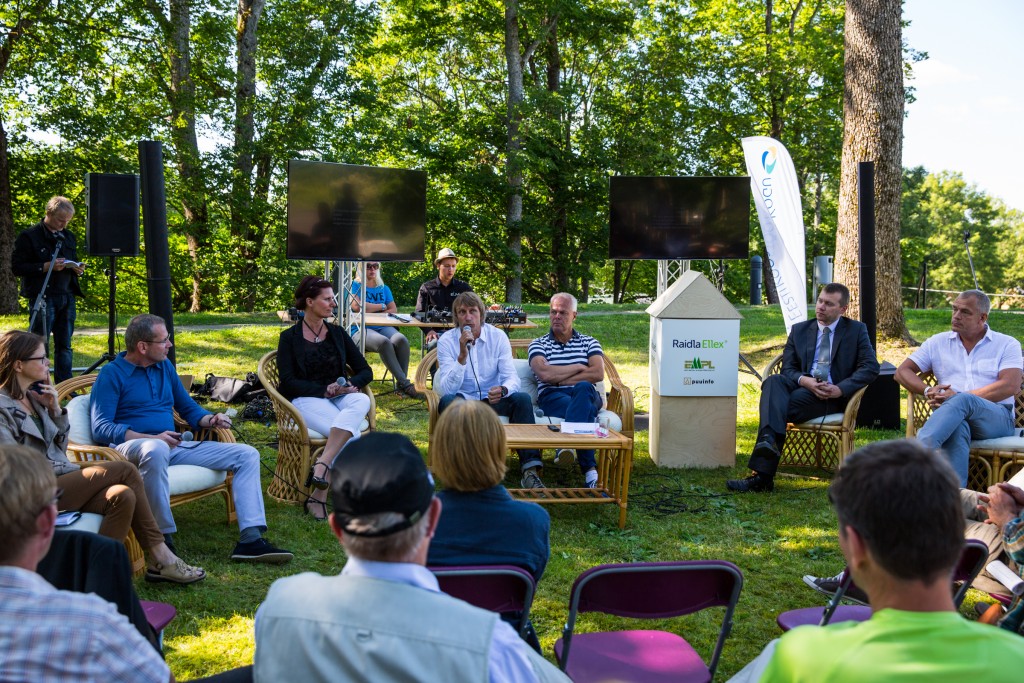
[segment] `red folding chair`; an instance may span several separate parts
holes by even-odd
[[[438,566],[429,568],[435,575],[443,592],[480,608],[499,613],[516,612],[521,613],[519,635],[525,639],[529,621],[529,614],[536,589],[536,584],[532,575],[524,569],[509,565],[480,565],[476,566]]]
[[[824,626],[830,623],[849,621],[861,622],[870,619],[873,610],[869,607],[858,605],[840,605],[844,595],[853,583],[848,567],[844,572],[838,589],[825,607],[809,607],[784,612],[777,617],[777,623],[784,632],[801,625],[815,625]],[[952,576],[953,583],[962,582],[953,595],[954,605],[959,608],[971,584],[984,567],[989,553],[987,545],[980,541],[972,539],[966,541]]]
[[[561,667],[574,682],[599,681],[712,681],[726,638],[731,630],[733,614],[743,585],[742,572],[731,562],[708,560],[601,565],[583,572],[573,584],[568,619],[561,638],[555,643],[555,655]],[[725,611],[712,656],[708,665],[684,638],[674,633],[656,630],[627,630],[574,634],[578,614],[589,612],[599,612],[627,618],[663,619],[691,614],[712,607],[724,607]]]

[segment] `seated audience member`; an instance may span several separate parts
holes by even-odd
[[[1024,577],[1024,489],[1009,483],[1001,483],[989,488],[987,495],[979,494],[979,503],[988,516],[987,522],[1000,531],[1001,541],[1008,558],[1016,568],[1018,574]],[[998,623],[1004,629],[1024,635],[1024,596],[1017,595],[1007,612]]]
[[[980,290],[967,290],[959,295],[952,304],[951,331],[938,333],[930,337],[898,367],[894,377],[908,392],[922,395],[933,411],[915,435],[928,448],[942,448],[957,473],[961,486],[967,487],[970,441],[1010,436],[1014,431],[1014,398],[1021,389],[1023,361],[1021,344],[1015,337],[993,331],[987,323],[991,300]],[[927,386],[917,374],[923,371],[931,372],[936,380],[936,386]]]
[[[3,445],[0,449],[0,680],[10,683],[33,683],[63,681],[106,683],[110,681],[162,682],[175,680],[160,655],[116,607],[93,594],[57,590],[36,573],[36,566],[49,549],[54,533],[60,493],[53,470],[28,447]]]
[[[175,431],[174,410],[194,429],[231,427],[231,420],[224,414],[212,414],[201,407],[189,396],[167,354],[172,344],[163,318],[143,313],[129,322],[124,335],[126,350],[103,368],[96,380],[91,395],[92,433],[97,442],[110,444],[139,467],[149,502],[161,533],[170,536],[176,529],[170,505],[168,466],[184,464],[234,472],[233,493],[241,534],[231,556],[233,560],[276,564],[292,560],[292,553],[275,547],[261,536],[267,527],[260,480],[260,459],[255,448],[244,444],[203,441],[183,443],[182,434]]]
[[[430,545],[428,566],[512,565],[526,569],[539,583],[550,555],[550,516],[544,508],[536,504],[513,500],[501,482],[507,469],[505,432],[493,410],[476,401],[459,401],[450,406],[440,417],[430,443],[430,465],[444,489],[438,494],[444,510]],[[502,615],[518,631],[520,624],[520,612]],[[537,640],[533,634],[531,645]]]
[[[560,417],[570,422],[594,423],[604,402],[595,385],[604,378],[604,358],[600,343],[594,338],[580,333],[572,327],[577,315],[577,300],[569,293],[557,293],[550,299],[550,330],[548,334],[532,341],[529,348],[529,362],[538,382],[538,407],[548,416]],[[594,449],[579,450],[578,460],[587,488],[597,488],[598,474]],[[566,459],[569,465],[577,452],[573,449],[564,449],[557,452],[556,461],[560,463]]]
[[[360,426],[370,409],[370,399],[359,390],[373,380],[372,370],[349,335],[339,326],[326,322],[333,315],[334,295],[331,283],[315,276],[305,276],[297,287],[294,297],[295,307],[305,312],[303,318],[293,326],[280,332],[277,359],[281,392],[303,416],[309,428],[328,437],[325,447],[307,475],[306,486],[315,489],[305,502],[306,511],[315,519],[322,521],[328,519],[326,502],[331,464],[345,444],[360,437]],[[349,367],[354,374],[348,375]]]
[[[438,355],[439,369],[434,381],[434,389],[442,396],[438,409],[440,414],[456,400],[468,399],[486,402],[498,415],[507,417],[512,424],[535,424],[531,397],[520,389],[519,378],[514,367],[511,346],[506,335],[492,325],[484,323],[485,307],[479,296],[470,291],[457,296],[453,305],[457,327],[443,334],[438,343]],[[529,449],[519,451],[523,488],[545,488],[539,475],[542,465],[540,451]]]
[[[393,326],[373,326],[365,328],[365,350],[378,353],[386,368],[391,372],[397,384],[398,390],[410,398],[422,399],[423,395],[416,391],[414,383],[407,378],[410,358],[410,346],[407,338]],[[380,262],[366,262],[366,313],[397,313],[397,307],[391,290],[383,281]],[[361,284],[357,279],[352,285],[352,294],[350,298],[351,311],[360,312]],[[356,335],[357,327],[353,324],[349,334]]]
[[[434,486],[418,449],[403,435],[375,432],[349,445],[332,467],[332,512],[329,523],[348,557],[340,576],[307,573],[276,580],[256,615],[255,681],[293,680],[300,671],[302,680],[391,681],[569,681],[560,671],[537,654],[499,616],[441,593],[435,576],[425,567],[430,545],[442,513],[442,502],[434,496]]]
[[[454,300],[460,293],[473,291],[471,286],[467,283],[454,277],[457,269],[458,258],[450,248],[443,248],[438,253],[433,265],[438,269],[438,277],[422,284],[418,293],[415,312],[424,313],[432,309],[443,311],[454,311]],[[445,328],[424,328],[424,350],[430,350],[437,342],[439,336],[445,332]]]
[[[996,525],[989,521],[989,513],[985,505],[988,499],[986,495],[969,489],[960,489],[960,498],[965,521],[965,538],[983,541],[989,548],[989,557],[985,565],[993,561],[1000,560],[1012,566],[1015,560],[1004,546],[1004,536],[1003,529],[1005,523]],[[839,587],[843,573],[830,577],[817,577],[807,574],[802,578],[808,586],[827,595],[833,595]],[[1009,596],[1009,590],[994,578],[987,570],[983,570],[972,583],[973,588],[990,593]],[[1009,491],[1020,491],[1024,483],[1024,469],[1004,484],[999,485]],[[845,597],[852,601],[867,605],[867,597],[855,584],[847,590]]]
[[[206,575],[202,568],[188,565],[168,547],[151,511],[140,474],[134,464],[126,461],[94,461],[83,467],[69,461],[66,452],[69,428],[68,412],[59,405],[55,388],[49,382],[48,365],[42,337],[22,331],[11,331],[0,336],[0,444],[24,444],[51,467],[63,492],[61,503],[64,509],[101,514],[104,518],[99,529],[100,534],[122,543],[132,530],[142,549],[148,552],[151,561],[145,577],[149,581],[162,581],[185,584],[202,580]]]
[[[872,443],[849,456],[836,474],[828,493],[838,518],[839,544],[855,581],[868,595],[874,613],[868,621],[797,627],[781,637],[770,656],[758,658],[737,678],[764,682],[815,681],[845,682],[884,681],[961,682],[971,680],[1001,682],[1019,681],[1024,665],[1024,641],[1014,634],[962,618],[953,605],[950,577],[963,547],[964,521],[955,473],[943,457],[912,439]],[[759,680],[756,670],[768,660]]]

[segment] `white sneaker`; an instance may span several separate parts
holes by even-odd
[[[598,486],[598,474],[596,469],[590,469],[585,474],[585,479],[586,487],[592,489],[596,489]]]
[[[554,464],[564,467],[571,467],[575,462],[577,453],[575,449],[571,448],[567,448],[563,449],[558,449],[554,459]]]

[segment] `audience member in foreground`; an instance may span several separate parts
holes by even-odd
[[[333,314],[335,300],[331,283],[315,276],[306,276],[297,287],[294,297],[295,308],[305,312],[303,318],[293,326],[280,333],[277,356],[281,392],[302,414],[310,429],[327,436],[327,442],[319,458],[312,464],[305,485],[314,489],[305,502],[306,511],[317,520],[327,520],[327,493],[331,464],[346,443],[360,437],[360,426],[370,409],[370,399],[359,390],[373,380],[372,370],[349,335],[341,327],[326,322]]]
[[[123,543],[131,529],[142,548],[148,552],[152,561],[146,573],[146,580],[187,584],[205,579],[205,570],[187,564],[176,556],[167,545],[150,508],[141,477],[135,465],[126,461],[94,461],[83,467],[69,461],[66,454],[69,426],[67,411],[59,405],[54,387],[48,383],[48,365],[42,337],[22,331],[10,331],[0,337],[0,443],[23,444],[31,449],[52,468],[63,494],[61,501],[63,509],[101,514],[103,518],[98,533]]]
[[[479,609],[439,592],[437,580],[425,566],[430,544],[443,509],[418,449],[403,435],[375,432],[349,445],[333,465],[331,528],[349,557],[340,575],[332,576],[305,573],[275,581],[256,615],[255,681],[295,680],[299,671],[303,681],[501,681],[569,681],[558,669],[534,652],[499,615]]]
[[[960,489],[961,506],[965,520],[965,538],[983,541],[989,548],[989,557],[985,564],[998,560],[1002,561],[1012,567],[1017,559],[1013,555],[1004,544],[1004,538],[1014,536],[1003,532],[1008,519],[999,523],[993,522],[987,507],[988,495],[968,489]],[[808,586],[824,594],[833,595],[839,587],[843,573],[830,577],[817,577],[807,574],[802,578]],[[971,584],[973,588],[990,593],[1009,596],[1009,590],[984,569]],[[1024,470],[1021,470],[1008,481],[998,486],[1009,493],[1019,491],[1014,496],[1024,498]],[[854,584],[846,591],[844,598],[867,605],[867,596]]]
[[[52,469],[30,449],[20,446],[2,446],[0,450],[0,679],[6,683],[45,683],[65,681],[106,683],[112,681],[162,682],[175,680],[160,655],[115,606],[92,594],[59,591],[35,573],[35,568],[50,546],[54,532],[60,492]]]
[[[472,292],[464,292],[457,297],[452,305],[457,327],[444,333],[438,342],[438,356],[439,370],[434,382],[434,389],[442,396],[438,409],[440,414],[455,401],[464,399],[485,402],[500,416],[506,416],[512,424],[534,424],[535,420],[531,398],[526,392],[520,391],[520,382],[513,363],[511,346],[506,335],[493,326],[485,323],[485,306],[479,296]],[[523,488],[545,488],[539,474],[542,467],[541,452],[534,449],[524,449],[519,452]]]
[[[167,537],[177,529],[171,511],[168,466],[184,464],[234,472],[233,493],[241,534],[231,556],[233,560],[277,564],[292,560],[292,553],[272,546],[262,535],[267,527],[261,488],[259,455],[255,448],[245,444],[198,441],[183,443],[183,434],[175,432],[174,410],[194,429],[231,427],[231,420],[224,414],[212,414],[201,407],[189,396],[167,354],[172,344],[163,318],[143,313],[129,322],[124,335],[126,350],[103,368],[96,380],[91,393],[92,433],[97,442],[110,444],[139,467],[149,502],[161,532]]]
[[[604,378],[604,357],[600,343],[593,337],[581,334],[572,327],[577,315],[577,300],[569,293],[557,293],[550,299],[550,332],[530,343],[528,356],[531,368],[538,381],[538,407],[548,416],[560,417],[569,422],[594,423],[603,403],[603,398],[595,386]],[[578,462],[588,488],[597,488],[598,474],[594,449],[585,449],[578,452]],[[564,449],[557,452],[556,460],[560,465],[565,458],[571,466],[575,449]]]
[[[1010,336],[992,331],[987,324],[990,302],[986,294],[978,290],[968,290],[958,296],[952,307],[951,331],[939,333],[926,340],[896,371],[895,379],[910,392],[923,395],[934,411],[915,436],[928,447],[944,450],[959,478],[961,486],[967,486],[970,443],[972,439],[989,439],[1008,436],[1014,432],[1014,397],[1020,390],[1024,365],[1020,341]],[[923,371],[930,371],[938,381],[934,387],[926,386],[917,373]]]
[[[453,404],[440,416],[430,443],[430,461],[433,471],[444,488],[438,495],[444,509],[429,550],[428,565],[512,565],[526,569],[539,583],[550,555],[550,516],[542,506],[513,499],[501,482],[505,476],[507,449],[504,429],[493,410],[477,401],[460,401]],[[521,613],[515,612],[501,615],[515,628],[519,630]],[[529,632],[531,644],[540,649],[531,625]]]
[[[874,615],[866,622],[841,622],[824,627],[810,626],[797,627],[780,638],[759,680],[763,682],[830,681],[836,683],[874,681],[949,683],[977,680],[992,683],[1019,681],[1024,667],[1024,639],[1000,629],[964,619],[954,608],[950,578],[963,546],[964,522],[956,476],[943,457],[912,439],[872,443],[849,456],[831,484],[828,495],[838,517],[839,545],[856,582],[867,593]],[[757,681],[756,670],[768,656],[763,654],[737,677]]]
[[[754,474],[746,478],[726,481],[730,490],[744,492],[769,492],[773,490],[775,475],[786,436],[787,422],[800,423],[843,410],[853,393],[875,380],[879,372],[879,366],[865,324],[844,316],[849,303],[849,290],[841,283],[823,285],[815,306],[816,319],[796,324],[791,330],[785,346],[781,371],[765,378],[761,388],[760,417],[757,440],[748,463]]]

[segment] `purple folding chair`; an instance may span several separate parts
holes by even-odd
[[[787,611],[777,616],[777,623],[784,632],[801,625],[824,625],[848,621],[864,622],[871,618],[872,612],[871,607],[859,605],[840,605],[845,593],[853,583],[848,567],[843,573],[839,588],[825,607],[810,607]],[[954,569],[952,579],[953,583],[962,582],[953,595],[954,605],[959,608],[971,584],[983,568],[990,552],[987,545],[977,539],[966,540],[957,564]]]
[[[529,621],[529,614],[537,585],[532,575],[524,569],[510,565],[478,565],[476,566],[435,566],[429,568],[435,575],[443,592],[480,608],[499,613],[521,612],[519,635],[525,639]]]
[[[708,682],[712,680],[726,639],[731,629],[733,615],[743,584],[742,572],[733,564],[725,561],[708,560],[600,565],[583,572],[573,584],[569,614],[562,636],[555,644],[555,656],[564,672],[576,683],[591,681],[639,681]],[[594,611],[629,618],[663,619],[691,614],[711,607],[725,607],[725,613],[710,663],[706,665],[700,656],[684,638],[674,633],[656,630],[630,630],[574,634],[577,614]]]

